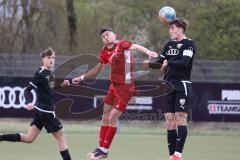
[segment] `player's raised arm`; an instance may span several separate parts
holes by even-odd
[[[148,63],[148,67],[154,69],[161,69],[162,71],[166,66],[165,67],[166,63],[166,60],[164,64],[164,59],[165,61],[167,56],[166,53],[168,51],[169,43],[170,42],[166,43],[163,49],[163,50],[159,56],[160,57],[154,58],[152,59],[144,62],[146,66]],[[164,68],[163,67],[164,65]]]
[[[102,63],[98,63],[97,65],[86,73],[78,77],[72,79],[72,83],[74,84],[78,84],[85,79],[95,79],[98,74],[102,69],[104,65]]]
[[[132,50],[134,50],[144,53],[150,57],[148,58],[154,58],[158,57],[158,54],[156,53],[157,52],[151,51],[148,49],[138,44],[133,43],[130,47],[129,49]]]

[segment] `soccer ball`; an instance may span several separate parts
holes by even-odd
[[[164,6],[166,7],[162,7],[159,11],[159,19],[161,22],[168,23],[172,21],[176,18],[176,14],[175,10],[171,7],[169,6]]]

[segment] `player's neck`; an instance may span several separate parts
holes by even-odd
[[[45,66],[43,64],[42,68],[49,71],[51,70],[51,67]]]
[[[106,45],[106,47],[109,51],[110,50],[113,48],[114,48],[114,47],[117,42],[117,41],[112,42],[114,43],[110,43]]]
[[[175,39],[178,41],[181,41],[187,37],[183,34],[184,35],[181,35]]]

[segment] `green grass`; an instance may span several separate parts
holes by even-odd
[[[223,160],[240,159],[239,153],[238,155],[240,138],[240,125],[237,123],[190,123],[189,135],[184,150],[184,160]],[[108,160],[168,160],[168,153],[166,143],[166,135],[162,123],[142,122],[141,123],[132,121],[134,122],[121,122],[120,131],[114,141],[109,156]],[[44,129],[41,134],[33,144],[12,143],[6,142],[0,142],[0,160],[58,160],[62,158],[59,156],[57,145],[52,135],[48,134],[47,135]],[[86,153],[96,147],[98,136],[99,122],[63,122],[73,160],[86,160]],[[29,125],[29,120],[25,121],[0,119],[0,132],[5,133],[25,132]]]

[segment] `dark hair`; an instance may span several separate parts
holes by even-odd
[[[114,32],[112,28],[106,27],[101,28],[99,31],[99,33],[101,36],[104,32],[109,31]]]
[[[174,24],[177,26],[175,27],[182,28],[184,32],[185,32],[188,26],[188,22],[185,20],[179,19],[181,18],[178,18],[174,19],[174,20],[170,22],[169,27]]]
[[[55,54],[54,50],[50,47],[40,53],[40,57],[43,58],[49,56],[55,55]]]

